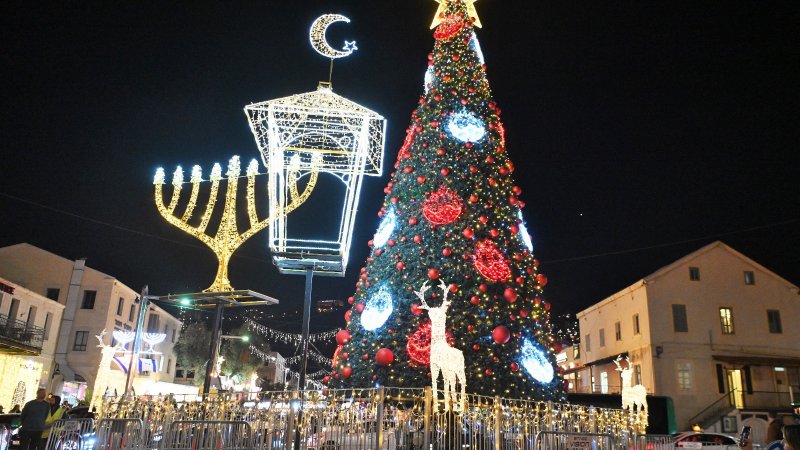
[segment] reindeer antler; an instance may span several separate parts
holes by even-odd
[[[620,364],[622,357],[620,354],[613,362],[616,364],[617,368],[616,370],[621,371],[623,371],[624,370]]]
[[[449,287],[443,280],[439,279],[439,286],[442,291],[443,297],[443,301],[442,306],[446,306],[445,307],[449,306],[449,302],[447,298],[450,291],[449,292]]]
[[[430,308],[427,304],[424,297],[426,291],[427,292],[430,288],[430,286],[428,286],[428,281],[426,280],[421,287],[419,291],[413,291],[417,297],[421,300],[421,306],[418,308],[422,309],[429,310]]]

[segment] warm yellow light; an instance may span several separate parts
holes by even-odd
[[[258,164],[254,161],[248,166],[246,174],[247,182],[246,197],[249,222],[249,228],[243,232],[239,232],[236,218],[238,182],[241,172],[239,156],[234,156],[229,162],[227,175],[227,187],[223,212],[216,234],[212,236],[206,233],[218,196],[219,186],[222,179],[221,167],[217,164],[213,167],[210,179],[211,183],[209,199],[199,225],[193,226],[188,224],[197,204],[202,176],[202,172],[200,166],[193,166],[190,182],[192,186],[190,197],[184,213],[179,219],[174,215],[183,186],[183,170],[178,166],[173,177],[173,190],[171,199],[168,205],[164,205],[163,190],[165,179],[163,168],[158,170],[154,179],[156,207],[167,222],[198,239],[210,248],[218,258],[218,270],[213,283],[205,292],[221,292],[233,290],[228,277],[228,267],[231,256],[245,241],[275,221],[276,217],[271,216],[259,221],[255,205],[255,179],[258,174]],[[291,202],[282,211],[285,216],[306,201],[315,187],[318,175],[316,168],[312,166],[309,179],[303,192],[299,192],[297,184],[299,178],[297,172],[289,172],[288,179]]]

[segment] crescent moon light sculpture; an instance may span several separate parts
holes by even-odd
[[[337,50],[330,45],[326,39],[326,33],[328,26],[336,22],[344,22],[349,23],[350,21],[347,17],[337,14],[326,14],[319,17],[312,23],[309,36],[312,47],[319,53],[324,56],[333,59],[341,58],[348,56],[357,49],[355,41],[350,42],[346,41],[343,50]]]

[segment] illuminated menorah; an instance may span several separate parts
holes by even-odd
[[[218,260],[218,269],[213,284],[203,292],[228,292],[233,290],[228,277],[228,267],[231,256],[245,241],[278,219],[272,215],[259,221],[256,205],[255,183],[258,172],[258,163],[255,159],[250,162],[246,171],[247,185],[246,196],[249,228],[240,233],[236,218],[238,183],[241,173],[239,156],[234,156],[229,161],[227,174],[227,187],[224,209],[214,237],[206,233],[219,193],[219,189],[222,178],[222,169],[218,163],[213,166],[210,177],[211,186],[208,200],[198,225],[189,225],[196,207],[202,180],[202,169],[197,164],[193,167],[190,180],[192,187],[187,206],[180,218],[175,213],[181,194],[184,183],[184,171],[179,165],[173,175],[172,183],[173,189],[169,204],[165,205],[163,195],[163,186],[165,182],[165,174],[163,168],[158,169],[154,178],[155,190],[155,199],[158,210],[167,222],[200,240],[213,251]],[[318,178],[317,159],[302,168],[298,163],[288,170],[286,181],[291,201],[282,212],[284,216],[298,207],[307,200],[315,186]],[[310,175],[302,194],[298,188],[298,181],[306,175]]]

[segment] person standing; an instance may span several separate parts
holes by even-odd
[[[65,411],[61,404],[61,396],[51,394],[49,398],[49,405],[48,414],[46,417],[44,429],[41,434],[40,447],[38,450],[44,450],[46,447],[48,439],[52,431],[53,423],[57,420],[61,419]]]
[[[769,421],[768,426],[766,441],[767,444],[777,441],[781,440],[783,437],[782,432],[782,428],[783,424],[775,411],[769,411],[768,414]]]
[[[21,412],[20,445],[21,450],[39,450],[40,437],[45,428],[45,422],[50,411],[50,404],[45,400],[46,390],[42,388],[37,390],[36,399],[26,403]]]

